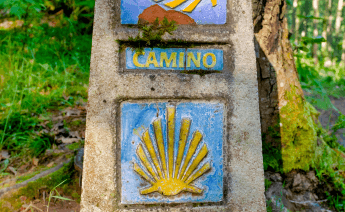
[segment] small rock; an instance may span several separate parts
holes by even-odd
[[[282,178],[280,174],[278,173],[274,173],[274,174],[270,176],[270,179],[274,182],[282,182]]]
[[[287,190],[283,188],[283,184],[280,182],[274,182],[268,189],[265,193],[266,199],[270,206],[272,207],[273,211],[278,211],[287,212],[289,207],[289,209],[294,209],[293,206],[286,197],[285,192],[286,194]]]
[[[302,179],[300,174],[298,174],[300,173],[296,174],[293,180],[293,185],[291,186],[296,187],[297,187],[302,183]]]
[[[298,192],[296,193],[307,191],[311,191],[313,188],[312,184],[309,181],[305,176],[299,173],[297,174],[296,174],[293,180],[292,189],[293,192]]]
[[[309,171],[307,174],[307,178],[312,182],[318,184],[319,180],[317,178],[315,174],[315,171]]]
[[[69,116],[67,117],[72,116],[80,116],[81,111],[77,109],[72,109],[68,108],[63,111],[65,114],[65,116]]]
[[[67,137],[72,138],[76,138],[80,139],[79,132],[77,131],[70,131],[69,134],[69,136]]]
[[[268,171],[269,172],[265,172],[264,174],[265,178],[273,182],[282,182],[282,178],[280,174],[278,173],[276,173]]]

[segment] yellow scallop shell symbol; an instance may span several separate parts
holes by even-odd
[[[175,117],[176,107],[167,107],[167,147],[167,155],[163,139],[161,119],[156,119],[153,123],[156,144],[158,149],[158,153],[154,148],[152,140],[147,129],[142,135],[141,139],[143,143],[138,145],[136,152],[143,166],[143,167],[134,162],[134,170],[142,177],[152,185],[139,191],[142,195],[157,192],[161,193],[162,195],[169,196],[176,195],[183,191],[200,194],[204,190],[192,185],[190,184],[211,169],[209,161],[196,171],[202,161],[206,156],[208,152],[206,144],[203,145],[201,149],[196,155],[193,160],[191,160],[196,151],[196,150],[202,139],[202,135],[197,129],[193,134],[189,147],[184,157],[184,153],[190,128],[191,120],[187,118],[182,118],[178,147],[177,157],[174,160],[174,151]],[[149,154],[145,153],[144,149],[146,149]]]

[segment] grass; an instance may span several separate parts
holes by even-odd
[[[50,148],[53,142],[53,138],[48,135],[42,135],[38,133],[41,129],[42,116],[49,116],[47,110],[72,106],[81,98],[85,100],[87,97],[87,92],[89,72],[89,65],[91,50],[91,35],[82,35],[72,24],[65,26],[51,28],[46,24],[30,28],[28,35],[27,33],[13,29],[9,31],[4,30],[0,30],[0,77],[1,81],[0,90],[0,149],[7,149],[13,154],[22,154],[27,151],[36,156],[42,153],[48,148]],[[23,37],[27,42],[23,44]]]

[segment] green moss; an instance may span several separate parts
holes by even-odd
[[[53,189],[54,187],[65,180],[67,180],[65,182],[66,184],[70,182],[73,174],[74,173],[73,164],[73,159],[69,164],[65,164],[61,169],[43,178],[36,180],[38,181],[28,183],[28,186],[25,187],[19,190],[22,195],[29,197],[27,198],[32,198],[38,195],[39,189],[40,188],[44,187],[48,189],[49,190]]]
[[[71,196],[76,200],[76,202],[80,203],[81,199],[81,195],[76,192],[73,192]]]
[[[23,203],[19,200],[20,196],[24,196],[28,197],[27,202],[29,202],[36,198],[38,198],[40,193],[40,189],[46,189],[48,192],[63,181],[65,183],[61,186],[64,194],[70,195],[70,194],[74,193],[74,190],[70,189],[69,186],[72,182],[73,187],[76,183],[72,180],[75,172],[73,165],[73,159],[70,163],[66,164],[59,170],[48,175],[33,182],[29,182],[27,186],[20,189],[9,197],[5,197],[0,200],[0,205],[1,211],[15,211],[19,210]],[[9,205],[12,208],[8,208]]]
[[[82,125],[82,121],[80,120],[76,120],[71,122],[68,124],[71,126],[78,126]]]
[[[306,101],[299,95],[296,93],[297,87],[292,86],[290,92],[286,92],[285,99],[287,100],[287,104],[281,108],[280,112],[281,132],[283,171],[288,172],[295,169],[309,170],[312,162],[317,141],[317,126],[315,123],[318,113],[315,108]]]
[[[0,207],[1,211],[5,212],[18,211],[24,203],[23,204],[20,200],[19,202],[19,198],[21,195],[17,193],[13,194],[11,197],[3,198],[0,201]]]
[[[37,171],[32,173],[31,173],[27,175],[19,177],[16,182],[16,184],[23,182],[35,176],[35,175],[39,173],[39,171]]]
[[[0,189],[2,189],[10,186],[10,184],[5,184],[1,186],[0,185]]]
[[[78,143],[75,143],[67,145],[67,148],[71,150],[75,150],[80,148],[81,147],[81,143],[77,142]]]

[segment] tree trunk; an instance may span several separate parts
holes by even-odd
[[[253,0],[254,9],[253,13],[255,34],[259,90],[261,126],[264,141],[282,149],[283,168],[286,172],[296,168],[308,169],[311,162],[311,157],[316,144],[316,132],[314,128],[311,112],[312,108],[304,99],[303,92],[300,85],[297,71],[295,66],[293,52],[288,37],[288,30],[287,21],[285,17],[286,5],[285,0]]]
[[[293,3],[293,15],[292,13],[293,18],[293,22],[292,22],[293,24],[292,29],[294,30],[294,34],[295,38],[294,36],[295,43],[297,46],[299,39],[298,41],[299,33],[299,28],[300,20],[298,16],[299,14],[298,0],[294,0]]]
[[[342,17],[341,18],[343,5],[343,0],[339,0],[338,3],[337,13],[336,20],[335,29],[336,31],[336,35],[338,35],[340,30],[341,25]]]
[[[330,30],[332,23],[331,8],[332,10],[332,0],[328,0],[328,4],[327,9],[325,13],[325,19],[323,23],[323,30],[322,35],[327,41],[322,43],[322,48],[323,52],[327,52],[328,45],[328,34],[330,31]],[[328,54],[327,56],[329,56]]]
[[[344,29],[343,36],[342,51],[342,62],[344,66],[345,64],[345,26]]]
[[[327,51],[329,56],[329,60],[331,61],[333,60],[334,52],[333,47],[332,49],[333,38],[334,40],[333,36],[328,36],[327,43]],[[333,27],[332,22],[333,24],[333,17],[331,14],[328,19],[327,35],[332,35],[331,30],[332,32]]]
[[[319,0],[313,0],[314,17],[319,17]],[[318,49],[318,45],[319,44],[315,43],[313,45],[313,55],[315,66],[318,62],[318,57],[317,53]],[[313,23],[314,27],[313,32],[313,36],[315,39],[318,35],[318,19],[313,19]]]

